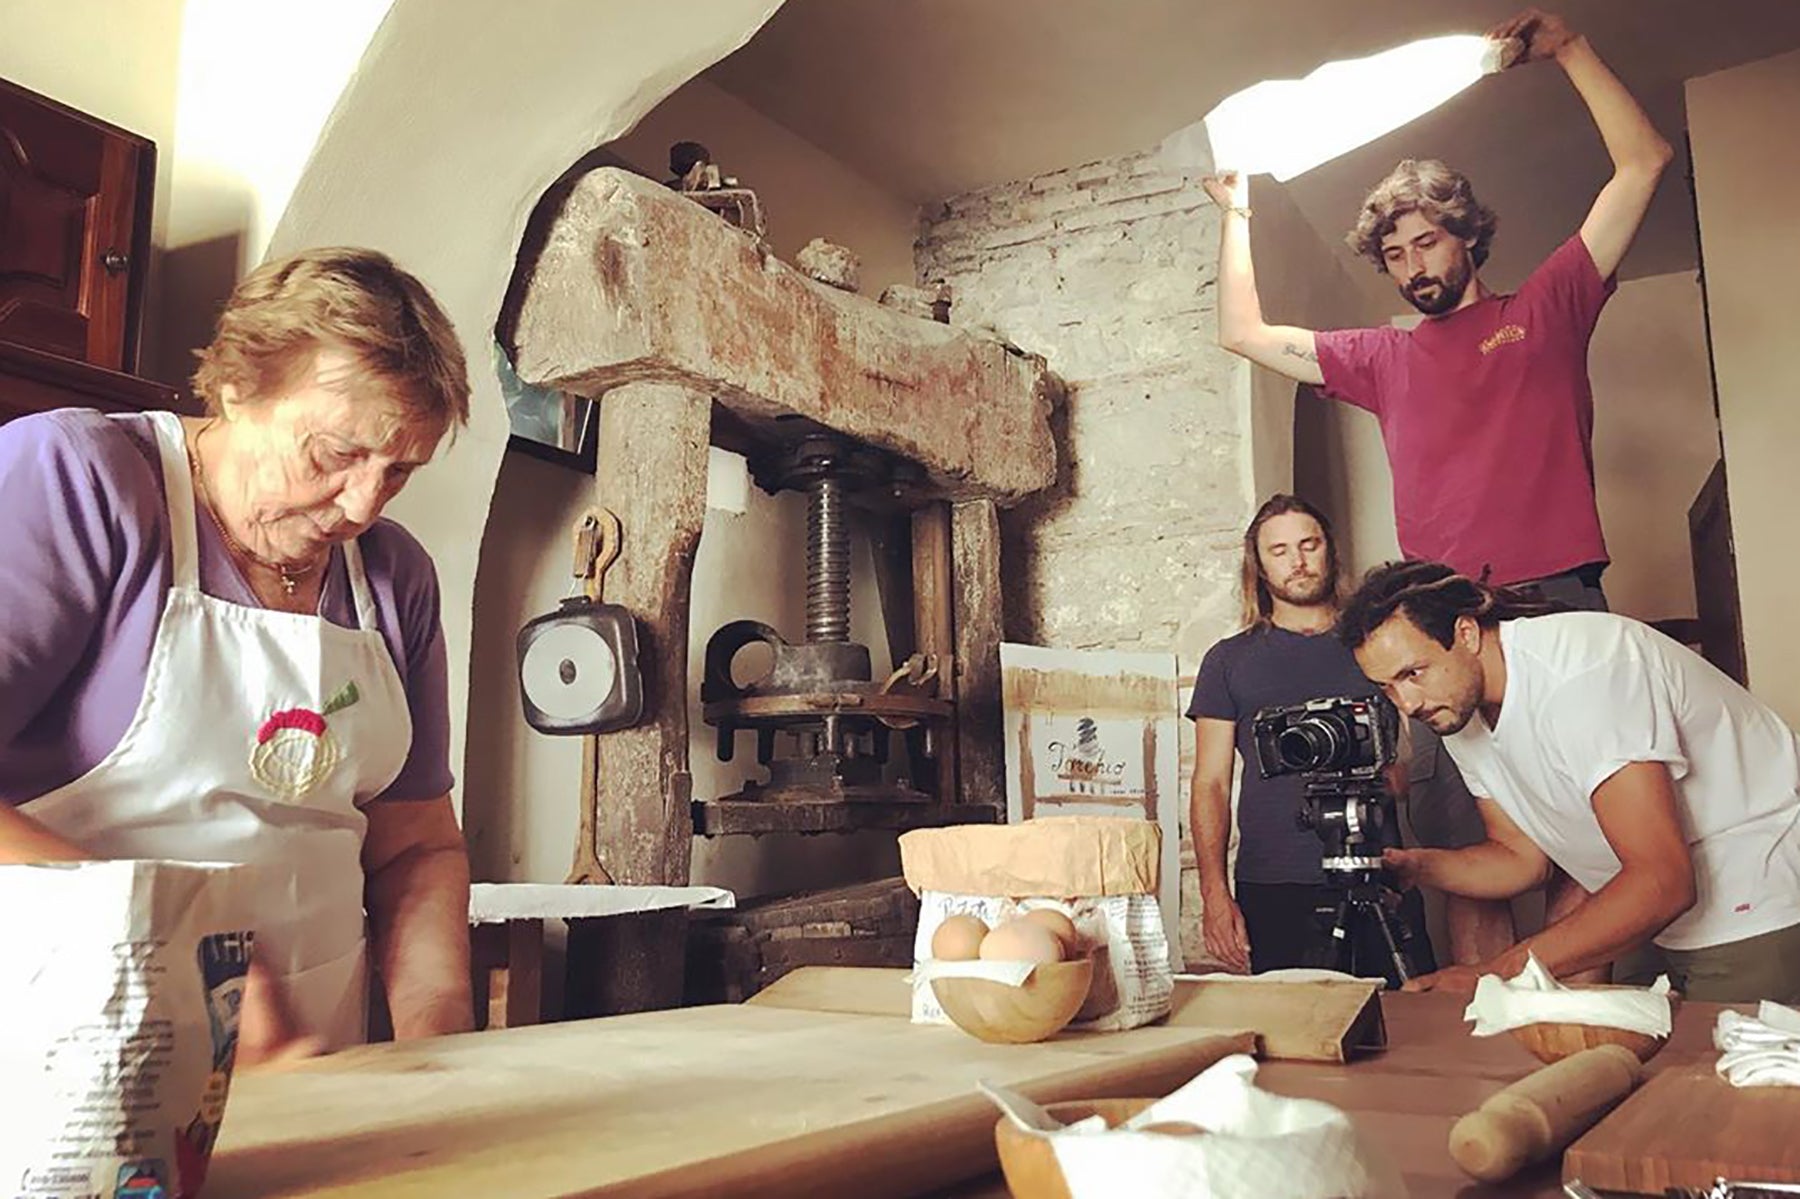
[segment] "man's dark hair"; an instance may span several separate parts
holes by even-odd
[[[1400,218],[1414,211],[1455,237],[1469,241],[1471,258],[1477,270],[1486,262],[1498,222],[1495,213],[1477,200],[1467,177],[1436,159],[1405,159],[1367,195],[1355,225],[1345,239],[1351,248],[1382,271],[1387,270],[1382,242],[1393,233]]]
[[[1457,620],[1470,616],[1485,628],[1504,621],[1570,610],[1567,606],[1545,599],[1532,590],[1492,587],[1464,576],[1443,563],[1413,560],[1385,564],[1371,570],[1340,612],[1336,632],[1349,650],[1356,651],[1396,613],[1403,613],[1413,624],[1444,647],[1452,647]]]

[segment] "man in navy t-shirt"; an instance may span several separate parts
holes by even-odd
[[[1496,228],[1496,216],[1477,201],[1466,178],[1436,160],[1406,160],[1367,197],[1348,242],[1390,277],[1404,299],[1427,318],[1414,330],[1385,327],[1321,332],[1264,322],[1252,271],[1246,181],[1233,173],[1206,180],[1207,191],[1224,210],[1219,270],[1219,337],[1224,348],[1377,416],[1392,470],[1399,545],[1405,557],[1447,562],[1464,575],[1498,585],[1536,584],[1547,597],[1582,607],[1605,607],[1598,579],[1608,560],[1595,501],[1592,450],[1593,403],[1586,362],[1589,338],[1673,150],[1588,43],[1556,17],[1533,11],[1497,27],[1489,36],[1523,41],[1522,62],[1554,59],[1564,70],[1594,119],[1615,169],[1576,234],[1554,251],[1513,295],[1496,295],[1478,278]]]
[[[1297,824],[1303,802],[1300,776],[1260,777],[1251,731],[1258,710],[1329,697],[1355,698],[1379,695],[1334,633],[1339,595],[1338,568],[1327,519],[1303,499],[1279,494],[1263,505],[1245,534],[1243,568],[1244,631],[1215,644],[1202,661],[1188,714],[1197,724],[1191,819],[1203,899],[1202,931],[1209,954],[1234,970],[1256,972],[1323,963],[1327,932],[1317,913],[1334,905],[1339,893],[1325,883],[1322,839]],[[1435,969],[1423,925],[1421,897],[1415,889],[1399,914],[1414,932],[1411,955],[1421,970]],[[1356,947],[1361,972],[1384,971],[1386,960],[1373,925],[1363,922]],[[1235,757],[1245,761],[1237,810],[1236,894],[1228,881],[1227,850],[1232,828],[1232,782]]]

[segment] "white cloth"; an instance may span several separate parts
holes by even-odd
[[[473,924],[498,923],[512,920],[553,918],[568,919],[591,918],[682,908],[710,910],[735,908],[735,893],[722,888],[703,886],[647,886],[574,884],[476,883],[471,886],[469,923]]]
[[[299,1027],[335,1048],[364,1040],[367,996],[361,852],[367,821],[360,807],[386,788],[403,766],[413,731],[404,689],[376,623],[375,607],[355,542],[343,546],[360,627],[348,630],[314,616],[247,608],[203,594],[199,589],[196,508],[180,418],[157,413],[156,426],[170,519],[172,582],[154,641],[143,696],[123,737],[111,753],[83,777],[24,805],[20,810],[100,857],[247,863],[255,867],[254,955],[277,975]],[[330,713],[331,699],[350,700]]]
[[[1738,940],[1800,924],[1800,745],[1778,715],[1702,658],[1639,622],[1608,613],[1577,612],[1503,622],[1498,626],[1506,664],[1505,696],[1497,725],[1491,731],[1478,714],[1462,731],[1444,740],[1472,793],[1492,799],[1551,859],[1591,893],[1608,883],[1619,871],[1619,860],[1600,829],[1591,804],[1594,791],[1619,770],[1635,762],[1664,762],[1674,780],[1679,812],[1693,856],[1697,902],[1654,939],[1669,949],[1696,949]]]
[[[1424,39],[1363,58],[1325,63],[1300,80],[1266,80],[1228,96],[1206,115],[1203,122],[1217,167],[1249,173],[1265,172],[1283,182],[1404,125],[1440,105],[1487,74],[1499,71],[1506,44],[1475,35],[1450,35]],[[1163,152],[1170,162],[1192,161],[1179,139],[1194,136],[1185,130],[1165,141]]]
[[[1735,1086],[1800,1085],[1800,1010],[1771,1001],[1762,1001],[1755,1019],[1727,1009],[1719,1014],[1714,1032],[1714,1044],[1722,1053],[1716,1065],[1717,1072]]]
[[[1564,1023],[1618,1028],[1658,1037],[1668,1037],[1673,1022],[1667,975],[1660,976],[1651,988],[1573,989],[1563,986],[1531,955],[1524,968],[1510,980],[1490,973],[1479,978],[1472,1000],[1463,1017],[1474,1023],[1472,1035],[1489,1036],[1535,1023]]]
[[[1024,1098],[985,1083],[982,1088],[1018,1127],[1048,1136],[1071,1199],[1196,1199],[1253,1195],[1263,1199],[1380,1199],[1407,1195],[1405,1186],[1391,1164],[1360,1135],[1346,1112],[1323,1102],[1278,1096],[1255,1087],[1256,1061],[1245,1055],[1232,1055],[1213,1065],[1187,1084],[1116,1129],[1107,1129],[1099,1118],[1064,1127]],[[1204,1130],[1204,1135],[1187,1136],[1141,1131],[1153,1124],[1189,1124]]]

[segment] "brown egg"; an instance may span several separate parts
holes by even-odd
[[[1061,911],[1054,908],[1038,908],[1025,913],[1022,919],[1039,925],[1051,931],[1062,942],[1065,958],[1077,957],[1083,940],[1071,919]]]
[[[987,924],[976,916],[964,914],[948,916],[934,932],[930,943],[933,959],[952,961],[968,961],[977,959],[981,944],[990,931]]]
[[[1055,963],[1063,960],[1065,956],[1063,943],[1055,934],[1041,924],[1025,919],[1018,919],[999,924],[980,944],[980,959],[999,961],[1027,961],[1039,963]]]

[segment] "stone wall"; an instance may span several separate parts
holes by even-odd
[[[1249,366],[1217,348],[1214,304],[1218,217],[1196,180],[1169,173],[1147,154],[1105,160],[953,198],[925,213],[916,259],[921,281],[944,279],[954,287],[953,322],[988,326],[1025,350],[1043,354],[1068,389],[1058,414],[1059,478],[1053,490],[1003,515],[1008,639],[1054,646],[1177,652],[1183,677],[1190,679],[1207,647],[1236,627],[1239,538],[1253,510]],[[1184,951],[1190,964],[1201,960],[1190,848],[1184,835]],[[1184,751],[1183,797],[1192,756]]]

